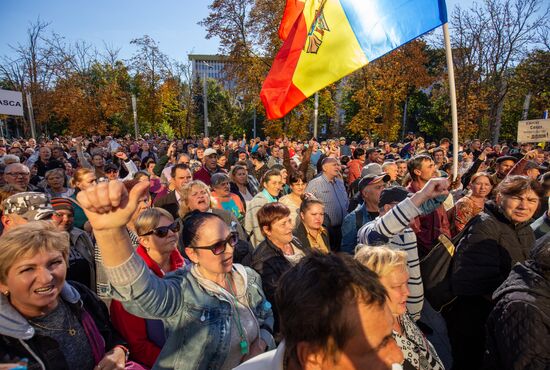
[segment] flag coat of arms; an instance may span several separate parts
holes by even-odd
[[[284,116],[297,105],[312,94],[404,44],[448,22],[445,0],[288,0],[279,29],[279,35],[284,41],[263,84],[260,95],[269,119],[276,119]]]

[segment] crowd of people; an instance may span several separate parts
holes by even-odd
[[[106,136],[0,140],[0,369],[274,369],[550,369],[550,143],[524,144],[503,142],[495,145],[475,139],[461,143],[458,152],[458,176],[453,176],[452,149],[449,138],[430,143],[411,133],[401,142],[338,139],[301,141],[284,137],[251,139],[219,136],[172,140],[148,134],[138,139]],[[434,255],[449,250],[440,274],[448,285],[445,296],[434,288]]]

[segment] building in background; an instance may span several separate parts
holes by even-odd
[[[188,57],[192,64],[192,76],[194,81],[197,77],[201,79],[206,75],[207,78],[211,78],[217,80],[223,85],[225,89],[232,90],[235,86],[235,82],[228,79],[224,69],[228,63],[230,63],[228,56],[218,55],[189,54]]]

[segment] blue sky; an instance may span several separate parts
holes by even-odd
[[[134,47],[129,44],[131,40],[147,34],[159,43],[160,49],[173,59],[186,62],[188,53],[205,54],[215,54],[218,50],[218,43],[217,39],[205,40],[206,31],[196,23],[208,16],[208,0],[159,0],[155,1],[135,0],[97,0],[93,1],[71,0],[2,0],[2,22],[0,22],[0,56],[12,54],[7,44],[15,45],[19,42],[24,42],[27,27],[38,18],[50,23],[49,32],[53,31],[71,41],[83,40],[94,45],[101,50],[104,42],[112,46],[121,48],[120,56],[125,59],[132,55]],[[459,3],[464,6],[473,0],[447,0],[449,14],[455,4]]]

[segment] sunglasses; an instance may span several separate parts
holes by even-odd
[[[221,240],[209,246],[190,246],[190,248],[195,249],[202,249],[209,250],[215,255],[219,255],[225,252],[228,243],[234,249],[238,242],[238,234],[232,231],[225,240]]]
[[[163,238],[167,236],[169,231],[171,231],[175,233],[179,232],[180,228],[180,223],[176,221],[170,225],[166,226],[158,227],[148,232],[141,235],[139,236],[145,236],[153,234],[159,238]]]

